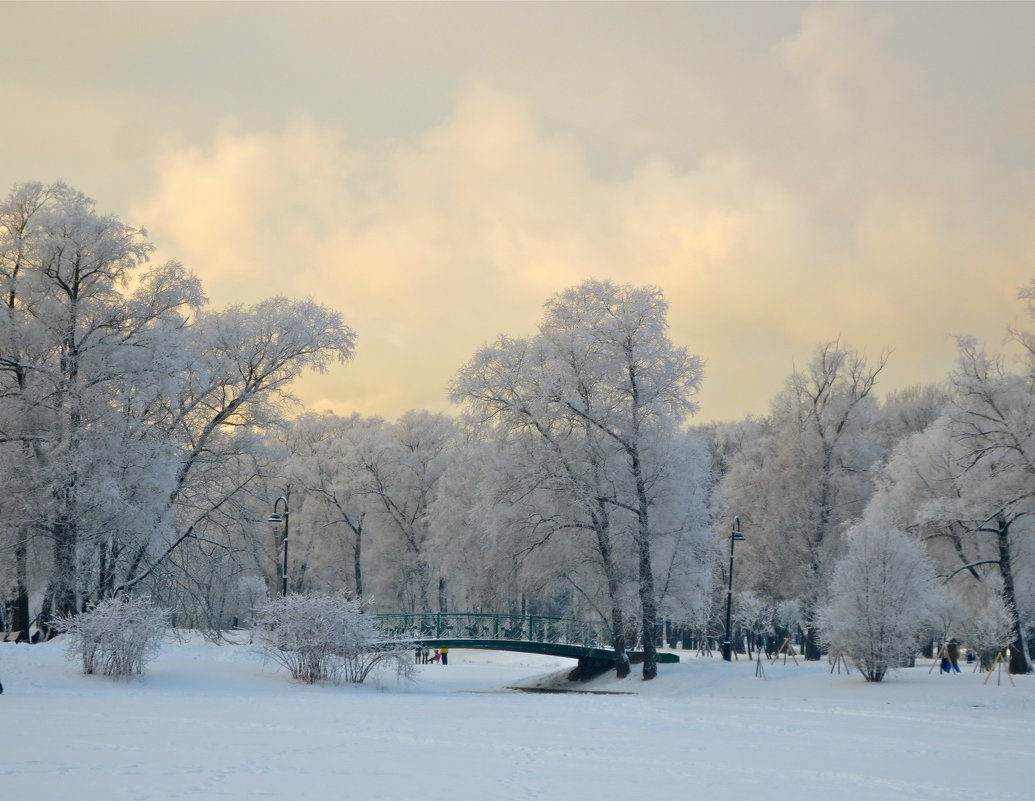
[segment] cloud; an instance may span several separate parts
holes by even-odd
[[[884,41],[895,24],[888,14],[864,12],[861,6],[850,3],[809,5],[803,12],[800,29],[791,37],[778,44],[774,51],[785,68],[802,82],[821,119],[830,124],[841,126],[860,124],[859,114],[872,114],[875,109],[892,102],[913,83],[911,71],[889,53]]]
[[[763,410],[796,358],[802,364],[814,343],[837,337],[875,353],[888,344],[903,362],[897,383],[939,379],[952,358],[946,334],[965,329],[974,315],[990,331],[996,303],[1008,305],[1001,284],[1027,284],[1033,256],[1017,259],[1020,228],[1010,235],[992,218],[960,227],[970,201],[986,179],[966,164],[949,172],[961,184],[946,192],[945,160],[930,152],[919,166],[913,157],[918,134],[902,138],[883,115],[871,116],[880,151],[818,153],[812,182],[787,175],[764,147],[708,150],[688,169],[663,158],[645,158],[627,174],[602,176],[592,170],[582,144],[572,136],[543,130],[526,100],[486,85],[473,85],[460,93],[446,122],[407,138],[357,145],[338,129],[301,115],[277,132],[247,130],[230,120],[220,126],[207,146],[170,150],[157,163],[155,182],[134,207],[131,219],[148,227],[166,255],[179,257],[200,275],[216,305],[252,301],[274,294],[310,296],[341,310],[359,333],[359,358],[339,375],[312,378],[299,389],[309,406],[394,416],[413,406],[446,411],[444,388],[452,373],[484,342],[503,332],[519,335],[533,331],[543,302],[556,291],[590,277],[661,285],[671,302],[672,337],[706,359],[708,372],[701,401],[705,418],[731,418]],[[772,55],[801,78],[805,95],[818,98],[816,121],[833,115],[840,126],[866,109],[847,87],[866,77],[886,27],[825,7],[804,13],[802,28]],[[978,269],[972,258],[979,251],[998,270],[995,290],[962,286]],[[906,159],[925,181],[869,181],[878,155],[887,174]]]
[[[339,384],[322,380],[323,404],[391,415],[415,405],[444,408],[443,388],[451,374],[482,343],[502,332],[532,332],[542,303],[556,291],[590,277],[662,285],[681,310],[674,330],[690,339],[725,323],[715,304],[750,312],[761,326],[772,294],[798,268],[792,259],[804,219],[794,199],[758,175],[747,161],[728,154],[709,155],[695,171],[681,173],[661,159],[645,164],[625,179],[593,179],[576,141],[542,133],[523,102],[491,88],[477,87],[463,93],[449,122],[408,142],[396,142],[380,150],[356,150],[337,133],[302,117],[277,134],[248,132],[229,122],[217,131],[210,146],[169,152],[159,161],[154,189],[134,207],[133,218],[147,222],[164,252],[177,255],[199,273],[216,304],[248,302],[273,294],[312,296],[344,311],[360,334],[360,357]],[[742,342],[744,335],[732,326],[723,338]]]

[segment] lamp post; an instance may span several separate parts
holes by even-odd
[[[268,517],[268,522],[273,523],[283,523],[283,557],[282,580],[282,597],[286,597],[288,593],[288,552],[289,530],[289,512],[288,501],[286,497],[281,496],[274,502],[273,513]],[[278,507],[283,502],[283,514],[278,513]]]
[[[744,536],[740,530],[740,523],[739,516],[735,516],[730,538],[730,561],[728,579],[727,603],[725,625],[725,639],[722,649],[722,658],[727,661],[732,661],[731,621],[734,554],[735,542],[744,540]]]

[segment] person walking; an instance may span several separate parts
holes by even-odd
[[[949,642],[947,646],[946,651],[949,666],[945,668],[946,672],[950,672],[950,669],[956,673],[960,673],[959,663],[958,665],[960,647],[957,639],[953,638]]]

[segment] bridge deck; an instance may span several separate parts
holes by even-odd
[[[403,612],[376,615],[387,639],[394,643],[419,645],[436,648],[461,648],[514,651],[572,658],[583,660],[615,661],[614,650],[601,641],[600,633],[584,622],[542,616],[487,613]],[[676,654],[659,653],[656,661],[672,663],[680,661]],[[643,652],[630,652],[630,662],[643,662]]]
[[[530,653],[579,659],[593,659],[614,662],[615,656],[614,650],[588,646],[558,643],[510,640],[452,638],[415,638],[396,641],[414,645],[422,645],[431,648],[466,649],[499,650]],[[679,663],[679,655],[666,653],[657,653],[657,663]],[[643,656],[642,652],[630,652],[630,661],[634,663],[642,662]]]

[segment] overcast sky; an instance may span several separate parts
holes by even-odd
[[[355,362],[305,383],[300,394],[309,407],[395,417],[411,407],[451,411],[443,388],[456,369],[496,334],[532,334],[548,296],[589,277],[660,286],[669,300],[672,338],[706,360],[700,420],[733,419],[766,412],[771,398],[818,343],[836,338],[876,358],[884,347],[894,351],[880,390],[943,379],[954,362],[954,334],[975,334],[998,349],[1007,325],[1027,321],[1016,295],[1035,275],[1035,3],[449,3],[0,3],[0,193],[18,182],[63,180],[96,199],[99,209],[146,228],[164,258],[178,258],[201,277],[214,306],[249,303],[270,295],[311,296],[341,311],[360,336]]]

